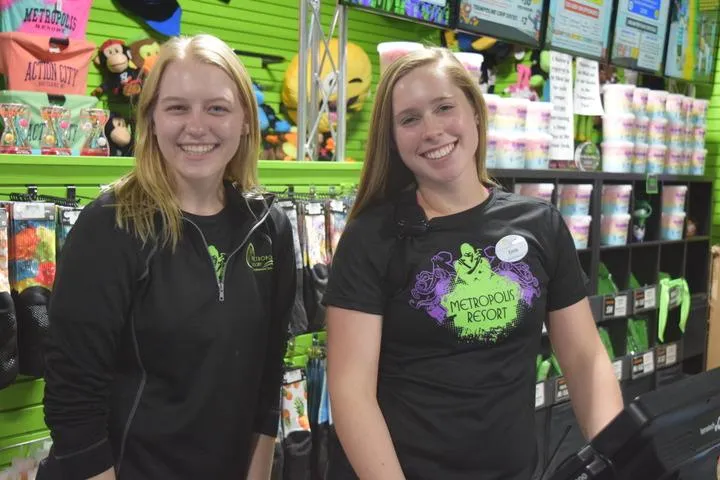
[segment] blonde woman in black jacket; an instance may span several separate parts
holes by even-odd
[[[65,245],[50,306],[51,329],[46,355],[45,417],[55,443],[41,474],[49,478],[55,470],[62,479],[268,479],[278,422],[281,373],[287,326],[295,291],[295,270],[291,228],[285,215],[272,206],[273,196],[256,193],[260,137],[257,110],[248,73],[227,45],[213,36],[201,35],[167,41],[138,101],[136,168],[83,211]]]

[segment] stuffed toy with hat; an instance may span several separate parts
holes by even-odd
[[[102,71],[105,81],[93,91],[94,95],[99,96],[105,93],[129,99],[136,97],[140,94],[142,87],[139,70],[132,61],[132,54],[130,49],[121,39],[108,39],[99,47],[97,55],[93,61]]]

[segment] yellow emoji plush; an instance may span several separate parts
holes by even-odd
[[[369,94],[372,77],[372,66],[369,58],[365,51],[356,44],[348,42],[346,55],[347,61],[346,91],[348,112],[356,112],[361,110],[365,101]],[[297,114],[299,91],[299,55],[295,55],[291,61],[285,73],[282,94],[282,100],[285,111],[292,121],[297,123]],[[319,132],[324,133],[330,131],[330,121],[334,127],[337,121],[336,105],[337,99],[337,93],[335,87],[337,79],[331,67],[331,62],[326,57],[320,76],[321,86],[329,97],[329,115],[322,115],[319,126]],[[327,51],[334,65],[338,66],[339,51],[337,39],[331,39],[328,43]],[[321,43],[319,49],[319,58],[323,59],[326,54],[325,44]],[[308,75],[307,84],[310,85],[311,75],[310,68],[308,68]]]

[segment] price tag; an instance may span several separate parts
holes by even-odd
[[[650,310],[656,308],[657,288],[656,286],[646,287],[647,288],[638,289],[634,291],[634,312],[637,313],[643,311]]]
[[[667,365],[667,357],[666,350],[667,352],[667,347],[663,345],[664,346],[660,346],[656,347],[656,363],[658,368],[661,368]]]
[[[566,379],[563,377],[557,379],[555,390],[555,401],[558,402],[564,401],[569,399],[570,397],[569,391],[567,385]]]
[[[646,178],[646,194],[658,194],[658,179],[656,174],[648,174]]]
[[[604,299],[604,318],[608,318],[623,317],[627,316],[628,312],[628,295],[622,295],[620,296],[606,296]]]
[[[545,406],[545,384],[542,382],[536,384],[535,395],[535,409]]]
[[[666,353],[666,365],[671,366],[677,363],[678,359],[678,355],[677,352],[678,348],[677,344],[674,343],[667,346]]]
[[[54,205],[43,203],[25,203],[19,202],[13,204],[13,217],[18,220],[41,220],[45,219],[50,220],[54,220],[55,210]]]
[[[547,330],[546,324],[544,323],[543,322],[542,329],[542,333],[543,335],[547,335],[548,331]]]
[[[310,202],[306,204],[306,213],[309,215],[319,215],[323,214],[323,206],[321,203],[317,202]]]
[[[334,199],[330,201],[330,207],[331,211],[341,213],[346,211],[346,206],[344,202],[340,200]]]
[[[680,288],[675,286],[674,286],[670,288],[669,295],[669,307],[672,308],[676,307],[680,304],[681,300],[680,293]]]
[[[285,371],[283,376],[284,384],[287,385],[295,383],[300,381],[304,378],[302,369],[294,369]]]
[[[632,358],[632,378],[635,379],[653,373],[655,369],[654,352],[650,351]]]
[[[80,214],[81,210],[77,209],[78,210],[68,210],[62,212],[62,217],[61,222],[63,225],[67,225],[74,226]]]
[[[643,354],[644,369],[645,373],[653,373],[655,369],[654,360],[654,352],[650,351]]]
[[[668,367],[673,365],[677,363],[678,359],[678,347],[676,343],[670,343],[672,344],[658,346],[656,349],[656,356],[657,368]]]
[[[618,381],[621,381],[623,376],[623,361],[621,360],[617,360],[613,362],[613,369],[616,377]]]

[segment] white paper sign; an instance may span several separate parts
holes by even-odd
[[[535,397],[535,408],[539,408],[545,405],[545,386],[542,382],[536,384]]]
[[[569,55],[551,51],[550,64],[550,94],[553,107],[551,122],[551,133],[553,137],[550,152],[551,160],[574,160],[574,154],[573,94],[572,77],[572,57]]]
[[[599,65],[597,61],[577,57],[576,60],[576,74],[574,90],[574,113],[580,115],[595,116],[599,116],[604,114],[600,96]]]
[[[666,353],[666,365],[669,366],[673,365],[678,362],[677,361],[677,344],[672,344],[667,346]]]
[[[614,315],[617,317],[622,317],[626,316],[628,311],[627,308],[627,301],[628,297],[626,296],[621,296],[615,297],[615,310]]]
[[[643,356],[644,369],[643,369],[645,373],[651,373],[655,370],[654,359],[654,353],[652,352],[646,352]]]
[[[616,377],[618,381],[622,381],[623,367],[623,362],[622,360],[618,360],[614,362],[613,363],[613,369]]]

